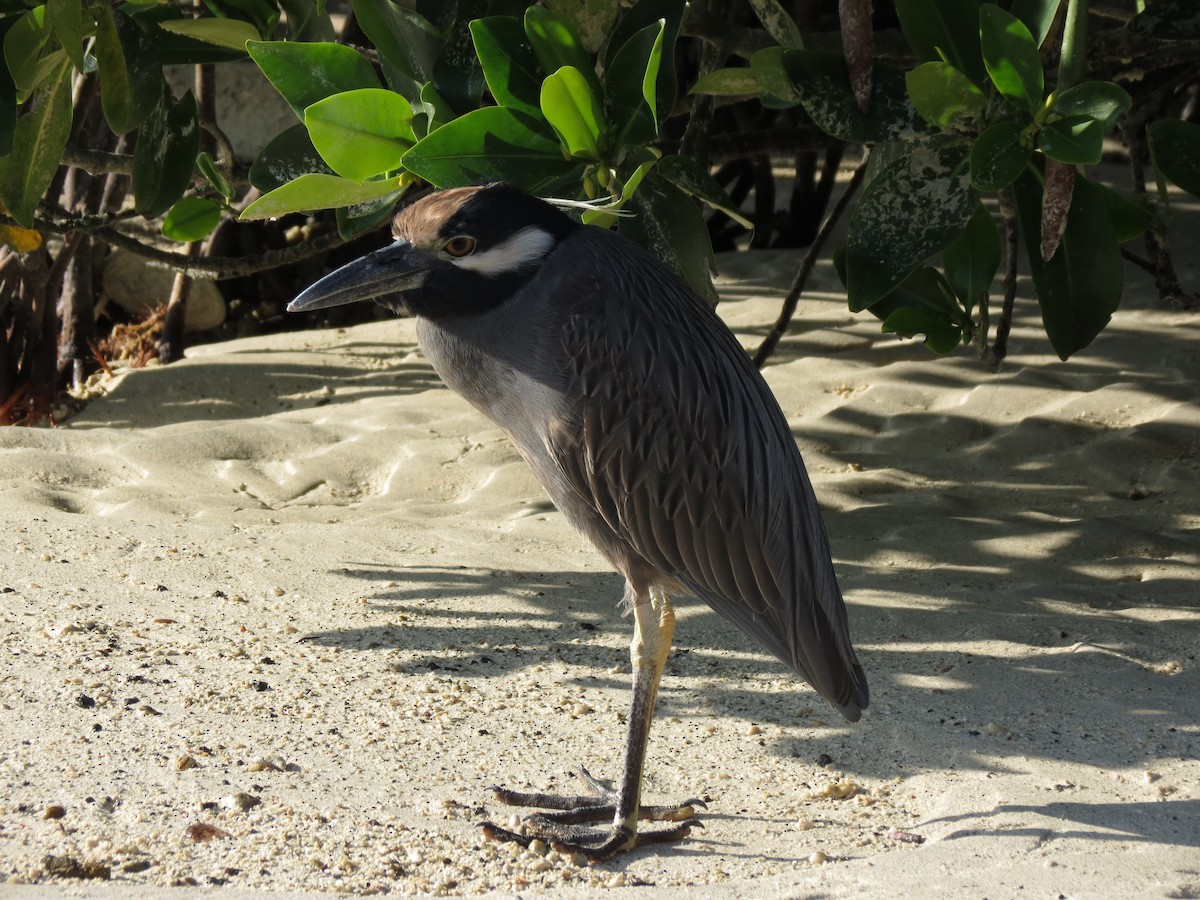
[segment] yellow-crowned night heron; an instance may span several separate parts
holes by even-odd
[[[645,842],[679,839],[696,823],[693,800],[673,807],[641,807],[640,786],[650,723],[675,624],[669,594],[690,591],[800,674],[851,722],[868,706],[868,686],[849,639],[846,614],[814,494],[784,415],[750,358],[713,310],[649,253],[612,232],[576,223],[554,207],[504,184],[434,192],[398,213],[393,224],[395,242],[333,272],[298,296],[288,310],[311,310],[366,299],[416,317],[420,347],[444,382],[507,432],[557,507],[626,579],[625,601],[634,617],[632,702],[619,789],[609,793],[583,772],[588,796],[562,797],[494,789],[502,802],[559,810],[528,816],[522,835],[485,823],[488,836],[529,843],[535,836],[600,859]],[[670,825],[638,833],[639,819],[670,821]]]

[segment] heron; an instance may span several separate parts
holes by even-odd
[[[296,313],[369,299],[396,313],[415,317],[418,346],[443,381],[504,431],[565,519],[590,540],[625,581],[623,605],[632,616],[632,692],[625,745],[615,791],[582,770],[583,792],[575,797],[492,788],[499,802],[545,810],[528,815],[516,830],[483,822],[485,836],[529,845],[535,838],[598,861],[639,845],[683,839],[697,824],[698,799],[662,807],[641,804],[641,785],[651,721],[676,622],[671,597],[693,594],[801,676],[851,723],[870,703],[867,681],[849,638],[847,614],[813,488],[785,416],[761,374],[717,313],[655,256],[613,231],[579,223],[554,205],[502,182],[433,192],[400,210],[391,222],[394,242],[334,271],[298,295],[287,308]]]

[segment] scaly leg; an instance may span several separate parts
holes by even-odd
[[[674,632],[674,615],[668,595],[656,586],[639,593],[630,586],[635,624],[631,652],[633,687],[621,781],[615,796],[583,770],[579,770],[588,792],[586,796],[566,797],[493,788],[496,798],[505,804],[551,808],[559,812],[533,814],[525,818],[525,833],[519,834],[489,823],[483,823],[484,834],[491,839],[515,841],[527,846],[534,839],[544,839],[560,850],[581,852],[593,861],[607,859],[616,853],[644,844],[678,840],[686,836],[692,827],[700,824],[694,815],[696,807],[705,805],[697,799],[676,806],[644,807],[640,804],[641,781],[650,727],[659,685]],[[675,822],[670,828],[639,832],[637,823],[642,820]],[[578,823],[600,821],[612,816],[611,828],[585,827]]]

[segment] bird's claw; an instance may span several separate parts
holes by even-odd
[[[669,827],[648,830],[631,828],[619,823],[607,828],[583,825],[617,818],[617,795],[581,767],[576,773],[587,793],[575,796],[515,791],[496,786],[491,788],[497,800],[507,805],[541,808],[552,812],[535,812],[523,818],[521,832],[516,832],[488,822],[480,823],[485,837],[492,840],[511,841],[527,847],[537,838],[562,852],[579,852],[591,862],[606,860],[621,851],[648,844],[670,842],[685,838],[693,827],[703,827],[695,816],[696,808],[708,809],[702,800],[693,798],[676,805],[639,807],[637,820],[674,823]]]

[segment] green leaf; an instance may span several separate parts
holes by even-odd
[[[1115,83],[1088,81],[1055,93],[1051,107],[1053,113],[1062,117],[1084,116],[1096,120],[1104,131],[1113,126],[1121,115],[1125,114],[1131,108],[1132,102],[1130,95]]]
[[[644,47],[631,54],[626,53],[626,46],[647,29],[662,21],[663,25],[661,40],[657,52],[666,64],[658,64],[652,92],[648,85],[645,93],[654,107],[657,123],[663,122],[673,109],[678,95],[678,89],[674,61],[676,44],[686,6],[684,0],[639,0],[624,12],[614,28],[605,51],[605,76],[610,79],[620,66],[631,59],[641,59],[646,56]]]
[[[540,75],[536,56],[526,39],[524,28],[520,20],[514,17],[495,16],[472,21],[470,26],[476,52],[481,63],[488,88],[498,105],[540,116]]]
[[[479,107],[485,81],[480,62],[474,50],[469,22],[486,12],[487,0],[458,0],[458,23],[451,31],[433,67],[432,81],[457,115]]]
[[[376,181],[359,182],[334,175],[311,173],[302,176],[266,194],[249,205],[240,215],[239,220],[250,220],[280,217],[292,213],[320,209],[348,207],[366,203],[401,191],[401,186],[397,177]]]
[[[613,67],[607,74],[607,104],[610,118],[617,136],[617,146],[648,143],[658,138],[658,121],[656,109],[656,94],[659,70],[661,65],[665,22],[661,20],[638,31],[615,53]]]
[[[249,170],[249,179],[252,185],[265,193],[272,191],[306,174],[334,174],[317,152],[303,124],[296,124],[273,138],[261,152]]]
[[[542,71],[550,74],[567,65],[580,71],[588,80],[590,87],[598,97],[601,93],[601,87],[592,62],[581,42],[566,19],[543,8],[534,6],[526,10],[524,21],[525,31]]]
[[[90,67],[94,67],[94,59],[89,63],[84,54],[83,39],[85,29],[82,0],[47,0],[45,7],[46,20],[53,29],[63,49],[79,72],[88,72]],[[89,32],[93,24],[89,16],[87,23]]]
[[[978,6],[976,0],[896,0],[896,9],[903,32],[909,44],[921,59],[929,61],[944,60],[965,74],[977,85],[983,85],[985,70],[980,52]]]
[[[97,22],[96,46],[104,116],[113,132],[119,135],[138,127],[154,112],[161,94],[163,81],[161,66],[153,45],[140,28],[123,13],[102,4]]]
[[[32,96],[28,110],[18,118],[14,129],[12,151],[0,159],[0,200],[16,222],[28,228],[33,227],[34,213],[58,169],[71,129],[72,111],[70,62],[64,55],[56,71],[39,86]]]
[[[988,3],[981,6],[979,16],[980,41],[985,67],[996,89],[1017,106],[1031,115],[1035,114],[1042,103],[1044,86],[1042,65],[1038,49],[1030,32],[1023,22],[993,4]]]
[[[1141,235],[1150,227],[1154,220],[1154,214],[1139,202],[1130,199],[1101,183],[1089,180],[1092,187],[1104,202],[1112,221],[1114,237],[1118,243],[1123,243]]]
[[[164,220],[161,231],[166,237],[179,242],[189,242],[201,240],[213,231],[220,221],[220,206],[213,201],[205,198],[190,197],[181,199],[171,207]]]
[[[739,67],[714,70],[701,77],[692,88],[692,93],[720,96],[755,96],[763,93],[765,88],[759,72],[749,67]]]
[[[540,193],[579,169],[579,164],[564,159],[559,141],[544,123],[528,115],[501,107],[486,107],[468,113],[441,127],[417,143],[404,157],[405,168],[439,188],[462,186],[484,181],[506,181],[530,193]]]
[[[0,157],[7,156],[12,150],[13,137],[17,119],[17,90],[7,66],[0,64]],[[4,23],[0,21],[0,32],[4,31]]]
[[[399,168],[404,154],[417,141],[412,128],[413,111],[408,101],[396,92],[379,88],[366,88],[334,94],[305,108],[304,119],[313,145],[321,156],[337,174],[359,181]]]
[[[1200,125],[1179,120],[1163,119],[1150,124],[1147,129],[1152,161],[1157,172],[1176,185],[1193,196],[1200,198]]]
[[[872,80],[873,86],[870,113],[863,113],[854,98],[844,57],[837,52],[786,50],[783,57],[785,67],[806,111],[817,126],[830,135],[849,142],[872,144],[909,140],[915,135],[932,133],[933,129],[917,112],[908,97],[903,72],[881,64],[874,65]]]
[[[789,12],[782,7],[778,0],[751,0],[751,6],[767,33],[785,49],[804,49],[803,41],[799,28]]]
[[[999,191],[1011,184],[1023,171],[1031,158],[1032,148],[1028,146],[1024,128],[1020,122],[1002,121],[987,127],[976,139],[970,152],[970,169],[972,183],[977,190]]]
[[[139,129],[133,160],[132,183],[135,200],[134,209],[146,218],[154,218],[168,210],[181,196],[190,184],[199,147],[200,135],[195,100],[190,90],[177,100],[172,97],[169,89],[164,85],[162,98],[152,114]]]
[[[239,19],[204,17],[206,18],[172,20],[162,22],[160,27],[165,30],[199,40],[236,50],[244,50],[248,41],[258,41],[261,35],[258,29],[250,23]]]
[[[1036,45],[1040,48],[1049,33],[1057,13],[1062,4],[1062,0],[1014,0],[1010,7],[1009,11],[1026,25],[1030,32]]]
[[[798,104],[802,98],[793,85],[784,60],[786,49],[782,47],[769,47],[755,52],[750,58],[750,67],[762,88],[769,94],[792,105]]]
[[[978,196],[971,186],[964,151],[949,141],[934,141],[925,146],[905,148],[907,153],[881,170],[865,189],[851,219],[847,240],[847,285],[850,308],[854,311],[866,309],[888,294],[929,257],[941,251],[962,234],[978,204]]]
[[[381,84],[370,62],[361,54],[348,47],[333,43],[265,42],[250,41],[245,46],[251,57],[303,122],[306,107],[334,94],[365,88],[380,88]]]
[[[25,96],[37,86],[39,79],[39,59],[43,48],[51,36],[51,29],[46,21],[46,6],[38,6],[20,16],[5,34],[3,44],[5,62],[19,93]]]
[[[931,61],[919,65],[905,75],[907,92],[914,106],[924,119],[931,124],[944,127],[952,125],[964,118],[973,118],[981,115],[986,106],[986,98],[982,91],[961,72],[949,64],[941,61]]]
[[[563,144],[573,157],[597,160],[601,158],[600,142],[603,112],[584,75],[572,66],[564,66],[546,78],[541,88],[541,110],[547,121],[555,130]]]
[[[233,20],[245,21],[257,31],[253,39],[273,33],[280,17],[278,3],[274,0],[205,0],[204,4],[216,17]]]
[[[661,260],[710,305],[715,305],[718,296],[711,280],[715,262],[706,225],[694,201],[675,185],[657,177],[656,172],[651,172],[643,181],[640,189],[630,200],[628,206],[637,214],[620,220],[619,229],[621,234],[632,239]]]
[[[911,306],[902,306],[883,319],[881,330],[886,333],[895,333],[900,337],[912,339],[920,335],[925,335],[924,343],[927,348],[940,355],[950,354],[962,344],[963,330],[961,326],[943,317],[922,308]],[[922,271],[937,272],[927,267]]]
[[[196,159],[196,164],[201,173],[218,192],[228,201],[232,201],[235,195],[235,190],[225,175],[220,169],[210,154],[206,151],[199,153]]]
[[[968,318],[981,295],[988,292],[1002,260],[1003,248],[1000,233],[992,216],[981,203],[976,209],[961,237],[949,244],[942,253],[942,261],[946,278],[965,309]]]
[[[1097,120],[1084,116],[1073,116],[1051,122],[1042,127],[1038,135],[1039,147],[1047,156],[1060,162],[1077,165],[1090,165],[1099,163],[1103,147],[1103,127]]]
[[[397,201],[403,193],[404,188],[395,192],[365,203],[340,208],[334,211],[339,234],[345,240],[349,240],[373,229],[390,218]]]
[[[663,157],[658,163],[657,175],[669,181],[690,195],[721,211],[749,230],[753,230],[755,224],[742,215],[735,203],[716,179],[693,159],[677,155]]]
[[[336,37],[331,16],[325,14],[325,0],[279,0],[279,5],[286,17],[287,25],[287,40],[311,42],[334,41]]]
[[[401,93],[414,105],[419,101],[420,85],[433,80],[435,65],[445,43],[438,30],[423,15],[387,0],[354,0],[353,7],[356,19],[364,32],[378,51],[383,70],[390,86]]]
[[[1104,201],[1089,180],[1077,173],[1066,229],[1056,253],[1048,262],[1041,258],[1041,182],[1033,172],[1027,172],[1013,184],[1019,220],[1045,328],[1057,355],[1063,360],[1087,346],[1109,322],[1119,303],[1123,284],[1123,263]]]

